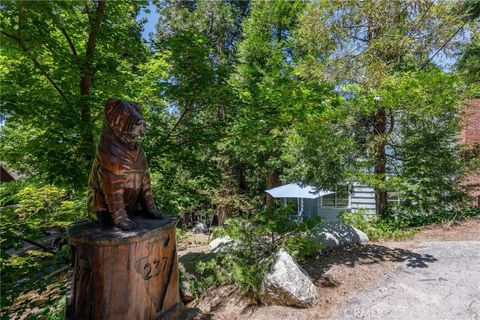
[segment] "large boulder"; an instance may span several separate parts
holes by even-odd
[[[283,305],[301,307],[313,307],[318,301],[318,294],[315,286],[307,274],[294,260],[287,251],[281,249],[278,253],[271,267],[270,271],[263,280],[260,300],[267,305]]]
[[[209,243],[209,247],[211,251],[213,253],[221,251],[227,248],[232,245],[233,245],[234,241],[233,239],[232,239],[228,236],[224,237],[216,238]]]
[[[323,251],[329,251],[335,248],[352,244],[355,244],[369,241],[369,240],[366,234],[360,230],[348,225],[341,222],[327,222],[324,226],[323,230],[316,235],[315,236],[315,240],[325,245]]]

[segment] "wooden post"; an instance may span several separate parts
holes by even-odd
[[[77,222],[68,229],[69,241],[72,249],[73,265],[67,298],[66,318],[74,320],[97,319],[137,319],[142,320],[165,319],[178,319],[184,307],[179,295],[179,279],[175,230],[176,220],[168,217],[156,220],[135,217],[138,227],[132,231],[124,231],[111,227],[101,227],[90,221]]]

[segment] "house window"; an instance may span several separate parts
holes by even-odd
[[[349,197],[349,191],[348,186],[337,186],[336,189],[335,193],[323,196],[322,201],[322,206],[325,207],[348,207]]]
[[[322,197],[322,206],[325,207],[334,207],[335,205],[335,193],[331,193],[333,194],[329,194]]]

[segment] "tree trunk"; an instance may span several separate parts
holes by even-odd
[[[373,125],[373,137],[375,144],[375,157],[374,173],[377,180],[377,183],[375,187],[375,195],[376,213],[382,217],[385,213],[387,193],[384,189],[384,185],[386,180],[386,160],[387,162],[386,153],[386,114],[385,109],[381,108],[374,114]]]
[[[267,180],[267,189],[270,189],[278,186],[280,182],[279,179],[279,174],[278,170],[274,169],[268,173]],[[269,194],[267,192],[266,200],[266,204],[267,210],[272,210],[273,206],[273,197]]]
[[[246,169],[246,165],[243,163],[238,163],[236,167],[237,183],[238,188],[240,193],[246,193],[248,190],[249,192],[248,185],[246,179],[246,173],[247,175]]]
[[[93,157],[95,149],[93,134],[93,127],[91,111],[91,107],[90,90],[93,77],[95,72],[93,62],[95,49],[97,41],[97,35],[101,25],[105,10],[105,0],[99,0],[96,10],[95,15],[91,16],[87,7],[87,11],[91,25],[91,26],[86,47],[86,54],[84,63],[81,67],[80,92],[80,106],[81,128],[81,142],[85,160],[90,161]]]

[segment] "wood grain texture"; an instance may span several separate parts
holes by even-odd
[[[105,229],[89,221],[77,222],[69,228],[68,233],[73,255],[73,264],[67,299],[67,319],[81,320],[88,319],[136,319],[140,320],[167,319],[178,319],[183,309],[179,294],[179,276],[176,247],[175,220],[167,217],[160,220],[154,220],[137,217],[135,221],[139,227],[133,231],[126,232],[115,228]]]

